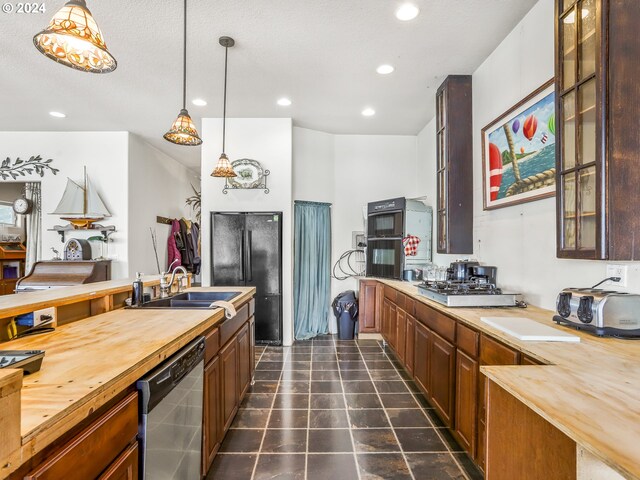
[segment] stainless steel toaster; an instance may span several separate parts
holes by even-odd
[[[557,323],[572,326],[582,330],[589,331],[601,336],[640,337],[640,295],[600,289],[584,288],[566,288],[559,293],[556,302],[557,315],[553,318]]]

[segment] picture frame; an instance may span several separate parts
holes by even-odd
[[[520,204],[554,196],[555,192],[556,162],[555,139],[555,98],[554,79],[552,78],[487,125],[481,131],[482,149],[483,210],[490,210]]]

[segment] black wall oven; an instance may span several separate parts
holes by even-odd
[[[390,237],[402,238],[404,229],[404,213],[406,202],[405,198],[399,198],[397,199],[387,200],[368,204],[367,228],[367,238],[388,238]]]
[[[366,272],[367,276],[386,278],[393,278],[400,279],[402,272],[402,260],[403,250],[402,239],[368,239],[367,244],[367,255]]]
[[[404,232],[404,219],[406,203],[405,198],[399,198],[368,203],[367,228],[367,255],[366,272],[367,276],[400,279],[402,275],[403,263],[403,249],[402,240]]]

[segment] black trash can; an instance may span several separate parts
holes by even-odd
[[[358,305],[354,290],[350,290],[341,293],[336,296],[332,303],[333,311],[337,321],[338,337],[341,340],[353,340],[354,336],[356,323],[358,319]]]

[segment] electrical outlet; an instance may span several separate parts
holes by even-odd
[[[627,282],[628,266],[619,264],[607,264],[606,273],[606,277],[620,277],[620,282],[607,281],[605,285],[612,286],[627,287]]]

